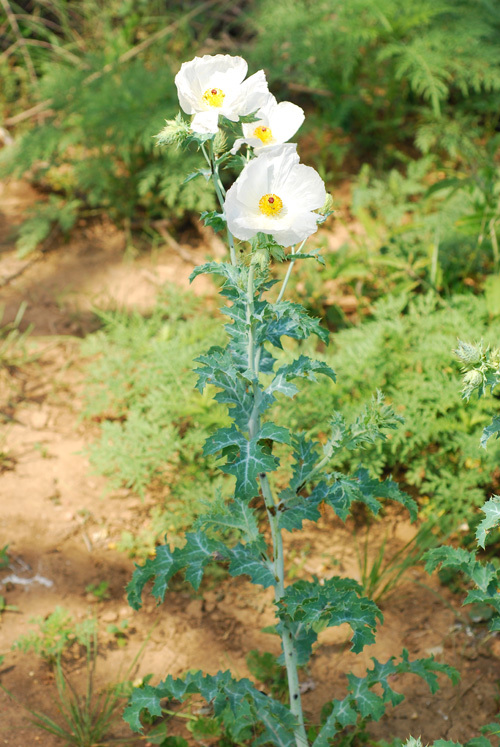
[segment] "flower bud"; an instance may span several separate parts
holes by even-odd
[[[176,144],[178,148],[182,143],[191,133],[189,123],[185,121],[180,112],[174,120],[167,120],[164,128],[156,136],[157,145],[167,145]]]
[[[458,346],[454,353],[461,362],[469,366],[475,366],[481,362],[484,354],[482,343],[475,345],[459,340],[458,341]]]
[[[472,389],[476,388],[482,385],[483,381],[483,376],[481,372],[475,369],[472,369],[465,374],[463,379],[464,387]]]

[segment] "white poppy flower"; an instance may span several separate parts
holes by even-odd
[[[243,123],[242,127],[244,137],[236,140],[231,151],[234,155],[244,142],[254,148],[254,152],[258,154],[269,147],[285,143],[295,134],[302,124],[305,118],[303,110],[298,106],[290,102],[282,102],[278,104],[274,96],[269,93],[269,99],[263,107],[256,114],[258,121],[251,123]]]
[[[317,230],[317,222],[320,216],[312,211],[322,207],[326,199],[325,186],[319,174],[312,168],[299,163],[295,144],[284,144],[265,151],[255,159],[248,163],[227,193],[224,208],[229,230],[236,237],[243,240],[249,240],[259,232],[271,235],[277,243],[286,247],[302,241]]]
[[[219,114],[232,121],[238,121],[239,117],[256,111],[265,103],[269,96],[268,86],[263,70],[259,71],[244,81],[248,68],[246,61],[242,58],[219,54],[214,56],[206,55],[202,57],[196,57],[191,61],[183,63],[175,79],[180,105],[185,113],[194,115],[191,125],[192,131],[205,134],[217,132]]]

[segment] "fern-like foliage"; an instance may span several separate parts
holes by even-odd
[[[271,4],[262,0],[257,20],[258,36],[255,48],[255,59],[264,63],[274,85],[288,86],[295,95],[312,95],[322,114],[327,115],[331,124],[356,137],[355,146],[374,150],[419,135],[419,125],[430,118],[439,127],[440,118],[449,114],[469,115],[477,123],[488,112],[498,112],[500,99],[500,49],[497,42],[500,25],[500,11],[486,0],[475,2],[468,0],[424,0],[416,4],[410,0],[352,0],[347,3],[340,0],[321,0],[312,4],[307,0],[277,0]]]

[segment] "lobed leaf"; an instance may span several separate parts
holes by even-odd
[[[314,497],[297,495],[294,490],[286,489],[278,495],[279,500],[278,509],[279,513],[278,522],[279,528],[289,531],[302,528],[302,524],[304,520],[317,521],[320,517],[320,513],[317,507],[320,500],[319,496]]]
[[[335,372],[327,364],[320,361],[315,361],[304,355],[300,355],[299,358],[290,364],[282,366],[278,369],[273,380],[265,392],[272,395],[276,392],[280,392],[289,397],[293,397],[298,392],[298,388],[289,381],[294,378],[306,378],[313,381],[317,380],[315,374],[321,373],[327,376],[335,382],[336,380]]]
[[[223,723],[233,735],[241,734],[245,728],[259,724],[263,727],[261,733],[251,744],[256,745],[271,743],[280,747],[294,747],[295,741],[293,730],[296,722],[290,710],[278,701],[258,691],[248,679],[237,680],[233,679],[229,670],[212,675],[204,675],[200,672],[189,673],[182,679],[174,679],[171,675],[155,687],[147,685],[143,687],[134,689],[124,717],[134,731],[139,731],[143,728],[140,719],[141,711],[146,710],[152,716],[161,716],[161,700],[166,698],[182,701],[191,694],[199,694],[211,705],[215,716],[221,718]]]
[[[378,621],[382,622],[383,618],[382,614],[374,602],[361,596],[362,590],[358,583],[351,579],[338,577],[333,577],[321,583],[316,579],[311,582],[301,580],[286,588],[284,596],[278,601],[278,613],[281,619],[294,622],[301,622],[307,628],[335,627],[347,622],[353,631],[352,650],[356,653],[375,641],[374,632]]]
[[[229,572],[232,576],[243,575],[248,575],[251,579],[253,583],[261,585],[265,588],[272,586],[276,583],[273,567],[267,556],[265,544],[262,537],[256,541],[244,545],[239,543],[228,552],[227,555],[230,561],[229,568]]]
[[[353,477],[347,477],[338,472],[332,473],[333,482],[321,481],[312,492],[310,498],[318,503],[324,501],[333,508],[336,513],[344,522],[349,513],[352,503],[357,501],[365,504],[376,516],[382,506],[378,498],[384,498],[397,501],[408,509],[412,521],[416,519],[418,508],[416,502],[399,488],[398,484],[389,478],[383,481],[371,477],[366,469],[360,467]]]
[[[202,578],[205,565],[214,559],[217,554],[227,555],[227,549],[223,543],[209,538],[202,532],[186,533],[186,544],[181,548],[175,548],[172,552],[166,544],[157,547],[155,557],[147,560],[143,566],[136,565],[132,578],[127,587],[129,605],[134,609],[139,609],[142,604],[142,594],[144,587],[151,579],[155,579],[151,594],[159,601],[163,601],[169,581],[179,571],[186,567],[186,579],[194,588],[198,589]]]
[[[476,532],[476,538],[480,546],[484,549],[486,540],[487,530],[500,526],[500,496],[494,495],[491,499],[486,502],[481,509],[485,515],[485,517],[478,526]]]
[[[480,441],[481,446],[486,449],[487,443],[491,436],[496,434],[496,438],[500,438],[500,416],[494,416],[490,425],[485,427],[482,434]]]

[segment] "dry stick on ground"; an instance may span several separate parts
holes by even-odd
[[[10,6],[8,0],[0,0],[0,2],[5,12],[13,31],[17,36],[19,45],[21,49],[26,65],[29,74],[33,85],[38,86],[38,81],[33,63],[31,57],[27,48],[26,41],[22,35],[18,24],[17,19]]]
[[[186,14],[181,18],[156,32],[146,39],[120,56],[117,60],[104,66],[101,70],[93,73],[82,81],[82,85],[88,85],[101,77],[107,73],[112,71],[115,66],[122,64],[135,57],[147,48],[176,29],[179,24],[188,20],[211,7],[217,5],[223,6],[229,4],[229,0],[208,0]],[[4,123],[8,127],[30,118],[48,109],[53,104],[53,99],[51,98],[36,105],[27,110],[5,120]],[[4,7],[8,0],[0,0],[0,2]],[[78,89],[72,89],[70,93],[74,93]]]

